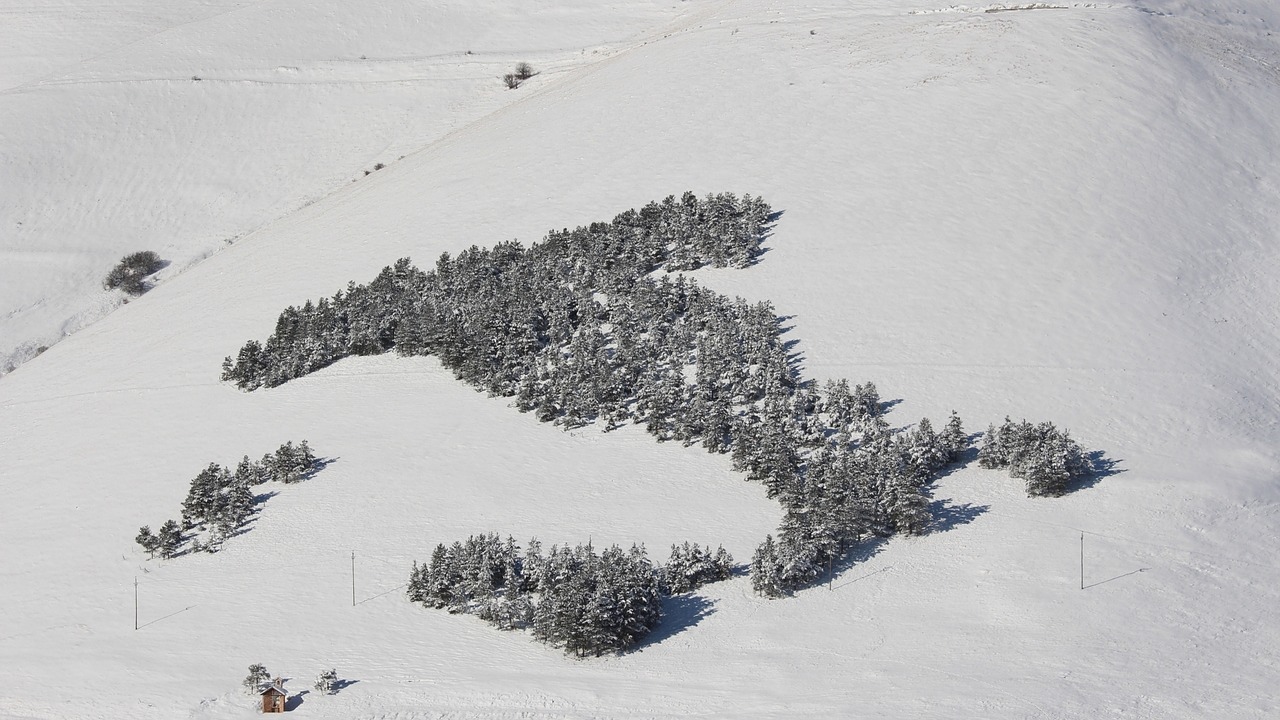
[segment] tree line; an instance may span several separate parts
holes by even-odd
[[[154,534],[149,526],[142,526],[135,540],[151,557],[171,558],[180,553],[185,542],[191,540],[190,551],[217,552],[226,540],[247,524],[261,498],[255,494],[254,487],[269,482],[296,483],[305,479],[319,469],[320,463],[304,439],[298,446],[288,440],[274,452],[266,454],[257,462],[245,455],[234,470],[212,462],[191,481],[188,493],[182,504],[181,522],[169,519]]]
[[[266,342],[250,341],[223,363],[223,379],[245,390],[275,386],[350,356],[394,351],[402,355],[434,355],[458,378],[494,396],[509,397],[517,409],[569,429],[596,422],[607,431],[626,423],[640,424],[660,441],[675,441],[730,455],[734,466],[786,509],[779,530],[758,547],[751,564],[754,588],[763,595],[782,596],[813,583],[832,561],[867,536],[926,533],[931,521],[926,491],[929,481],[969,445],[960,417],[953,412],[940,431],[926,418],[910,428],[891,429],[876,386],[839,379],[820,384],[799,374],[798,360],[782,337],[785,326],[771,304],[718,295],[677,272],[707,266],[744,267],[756,262],[775,215],[763,199],[726,193],[703,198],[687,193],[619,214],[610,222],[552,232],[527,248],[515,241],[443,255],[425,272],[403,258],[366,285],[351,284],[333,297],[285,309]]]

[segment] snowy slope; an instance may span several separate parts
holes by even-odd
[[[538,13],[513,0],[426,3],[401,0],[373,3],[219,0],[201,2],[33,0],[0,8],[0,216],[0,374],[121,304],[122,296],[101,290],[101,279],[123,254],[149,248],[172,262],[163,280],[253,230],[429,143],[523,94],[507,92],[498,78],[525,60],[543,72],[525,91],[571,68],[599,58],[633,36],[656,31],[686,9],[656,0],[606,4],[572,0]]]
[[[328,666],[358,682],[332,697],[304,696],[297,714],[331,718],[620,717],[1269,717],[1276,707],[1277,500],[1278,294],[1280,16],[1264,1],[1158,2],[996,12],[915,2],[803,3],[742,0],[688,3],[683,19],[602,59],[541,78],[529,94],[229,246],[0,380],[1,489],[0,602],[0,718],[251,717],[255,712],[236,686],[251,661],[292,676],[295,693]],[[831,584],[779,602],[754,598],[744,577],[672,605],[665,637],[627,656],[582,662],[475,620],[409,607],[395,587],[434,544],[487,529],[550,542],[723,542],[740,560],[778,521],[779,507],[702,451],[657,444],[639,431],[562,433],[459,385],[432,360],[352,359],[276,389],[245,394],[215,382],[221,356],[268,332],[281,307],[330,293],[406,254],[425,264],[442,252],[575,226],[683,189],[761,193],[783,213],[758,267],[700,273],[717,290],[773,302],[791,321],[808,376],[875,380],[900,426],[956,408],[975,431],[1005,416],[1053,419],[1118,462],[1120,472],[1063,499],[1029,501],[1012,479],[971,466],[943,478],[935,492],[938,532],[869,548]],[[146,562],[131,543],[137,526],[175,516],[188,479],[210,461],[228,463],[304,437],[336,463],[269,501],[250,532],[216,555]],[[143,629],[132,630],[133,576],[140,576]],[[1079,590],[1080,531],[1085,531],[1087,590]],[[357,553],[357,605],[350,606],[350,552]]]

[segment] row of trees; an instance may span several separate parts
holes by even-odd
[[[1028,496],[1060,496],[1066,493],[1071,482],[1095,472],[1094,465],[1087,453],[1065,430],[1060,430],[1051,422],[1031,423],[1025,420],[1015,423],[1007,416],[1002,424],[990,426],[984,435],[977,459],[983,468],[1007,468],[1012,477],[1025,480]]]
[[[531,629],[535,638],[580,657],[625,651],[637,643],[657,626],[661,619],[661,574],[648,559],[643,547],[634,546],[627,552],[615,545],[597,554],[591,545],[553,546],[545,556],[535,539],[522,554],[512,538],[502,541],[497,534],[483,534],[449,546],[438,545],[429,563],[413,566],[407,592],[409,600],[454,613],[472,613],[502,629]]]
[[[245,525],[251,517],[260,498],[255,494],[254,487],[268,482],[295,483],[308,477],[319,468],[319,462],[304,439],[297,447],[290,440],[255,463],[245,455],[234,471],[213,462],[192,480],[187,496],[182,504],[182,522],[168,519],[154,535],[148,525],[142,527],[135,541],[153,557],[170,558],[179,553],[185,541],[191,539],[193,551],[216,552],[225,540]]]
[[[432,271],[423,272],[403,258],[367,285],[349,284],[345,292],[283,311],[266,343],[249,342],[223,363],[223,378],[246,390],[279,385],[351,355],[377,354],[394,348],[405,355],[437,354],[466,379],[487,379],[495,392],[512,391],[531,353],[575,334],[582,313],[598,313],[600,293],[630,293],[634,285],[654,271],[749,265],[760,255],[760,243],[772,209],[761,199],[727,193],[699,198],[688,192],[678,200],[673,197],[619,215],[610,223],[597,223],[571,231],[555,231],[528,249],[513,241],[485,250],[473,246],[455,259],[443,254]]]
[[[283,691],[284,679],[280,678],[272,679],[271,674],[262,663],[253,663],[248,668],[248,673],[241,685],[250,696],[259,694],[270,686],[275,685]],[[335,669],[331,668],[318,674],[312,689],[323,695],[335,694],[344,686],[350,682],[340,679]]]
[[[496,396],[511,397],[517,409],[568,428],[599,422],[606,431],[627,422],[642,424],[655,438],[731,454],[733,465],[782,503],[786,511],[776,540],[756,552],[757,589],[770,596],[783,595],[814,581],[832,559],[869,534],[925,533],[930,523],[925,486],[941,467],[955,459],[968,443],[959,417],[954,414],[940,433],[925,419],[911,429],[893,430],[883,417],[885,408],[874,385],[832,381],[823,386],[799,376],[796,358],[783,340],[783,323],[771,305],[725,297],[671,272],[710,265],[742,267],[756,261],[772,213],[759,198],[721,194],[701,199],[689,193],[619,215],[611,222],[555,232],[528,248],[514,242],[444,256],[426,273],[402,259],[366,286],[351,285],[333,298],[285,310],[266,343],[250,342],[224,363],[223,378],[247,390],[279,384],[348,355],[394,351],[406,355],[436,355],[458,378]]]

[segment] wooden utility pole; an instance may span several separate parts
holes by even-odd
[[[1083,590],[1085,586],[1084,583],[1084,533],[1082,530],[1080,538],[1080,589]]]
[[[355,554],[352,550],[351,557],[351,567],[352,589],[352,606],[356,607],[356,591],[355,568]]]
[[[138,580],[135,575],[134,589],[135,591],[134,596],[135,602],[135,631],[139,629],[139,622],[138,599]]]

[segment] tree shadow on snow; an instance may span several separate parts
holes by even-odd
[[[978,517],[990,510],[991,505],[977,505],[970,503],[955,504],[951,499],[940,499],[930,503],[930,511],[933,517],[931,532],[945,532],[959,526],[969,524]]]
[[[882,552],[889,539],[888,537],[872,536],[858,543],[834,563],[831,572],[821,582],[814,585],[827,584],[833,590],[839,589],[871,576],[887,571],[889,567],[881,568],[872,572],[849,578],[841,578],[845,573],[855,567],[864,563]]]
[[[331,458],[318,458],[315,460],[312,468],[302,475],[302,480],[308,480],[312,478],[330,465],[339,461],[341,457],[333,457]]]
[[[331,688],[331,693],[336,694],[342,690],[352,685],[357,684],[360,680],[346,679],[340,679],[332,683]]]
[[[1106,457],[1105,453],[1100,450],[1087,452],[1086,457],[1094,468],[1093,472],[1078,478],[1074,478],[1068,482],[1065,492],[1067,494],[1094,487],[1104,479],[1128,471],[1119,467],[1120,461]]]
[[[663,617],[660,623],[638,646],[637,651],[650,645],[662,642],[694,626],[706,617],[715,612],[715,602],[699,595],[686,593],[662,598]]]
[[[761,262],[761,258],[772,250],[771,246],[766,245],[773,235],[774,227],[785,211],[781,210],[777,210],[772,212],[766,217],[765,222],[761,225],[759,234],[760,244],[758,255],[749,262],[748,267],[753,266]]]

